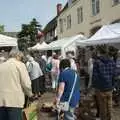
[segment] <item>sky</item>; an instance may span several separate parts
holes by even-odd
[[[36,18],[39,23],[44,27],[51,19],[55,17],[57,13],[56,12],[56,7],[57,3],[62,3],[63,5],[64,6],[67,1],[68,0],[0,0],[0,25],[4,25],[5,27],[5,31],[9,32],[13,32],[20,31],[21,29],[21,24],[25,24],[29,23],[32,19],[32,18]]]

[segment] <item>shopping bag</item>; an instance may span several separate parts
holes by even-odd
[[[37,117],[38,117],[37,108],[37,104],[38,103],[34,102],[30,104],[27,108],[23,109],[23,120],[38,120]]]
[[[64,111],[69,111],[70,105],[69,107],[69,102],[59,102],[61,103],[57,104],[57,108],[61,111],[61,110]]]

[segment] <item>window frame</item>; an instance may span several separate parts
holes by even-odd
[[[91,0],[92,8],[92,15],[95,16],[100,13],[100,0]]]
[[[77,8],[77,23],[79,24],[83,22],[83,7],[81,6]]]
[[[70,29],[72,24],[71,15],[70,13],[67,17],[67,29]]]
[[[60,33],[63,33],[63,19],[61,19],[63,18],[59,19],[60,31]]]

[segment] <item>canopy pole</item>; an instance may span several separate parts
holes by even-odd
[[[66,56],[65,49],[63,48],[61,48],[61,54],[64,59]]]

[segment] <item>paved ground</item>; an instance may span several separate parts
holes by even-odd
[[[52,102],[54,99],[55,95],[52,93],[49,92],[45,94],[40,98],[39,103],[39,108],[41,108],[42,104],[48,102]],[[52,120],[56,119],[52,117],[48,114],[44,112],[44,113],[39,110],[39,120]]]
[[[39,106],[38,104],[39,108],[39,111],[38,109],[39,113],[38,119],[39,118],[38,120],[55,120],[55,118],[49,116],[49,114],[41,112],[40,109],[41,105],[46,102],[52,102],[54,99],[55,95],[53,93],[49,92],[45,93],[39,100]],[[113,119],[111,120],[120,120],[120,107],[117,107],[113,109]],[[84,79],[82,80],[81,78],[81,88],[80,86],[81,90],[85,88],[84,83]],[[47,83],[46,87],[49,88],[50,86],[50,82],[48,78],[47,77],[47,81],[46,81]]]
[[[43,103],[48,102],[52,102],[54,98],[54,94],[49,92],[47,93],[46,93],[40,98],[39,103],[39,109]],[[39,120],[55,120],[55,118],[49,116],[49,114],[45,113],[44,113],[39,110]],[[120,107],[117,107],[113,109],[113,119],[111,120],[120,120]]]
[[[120,120],[120,106],[113,109],[113,119],[111,120]]]

